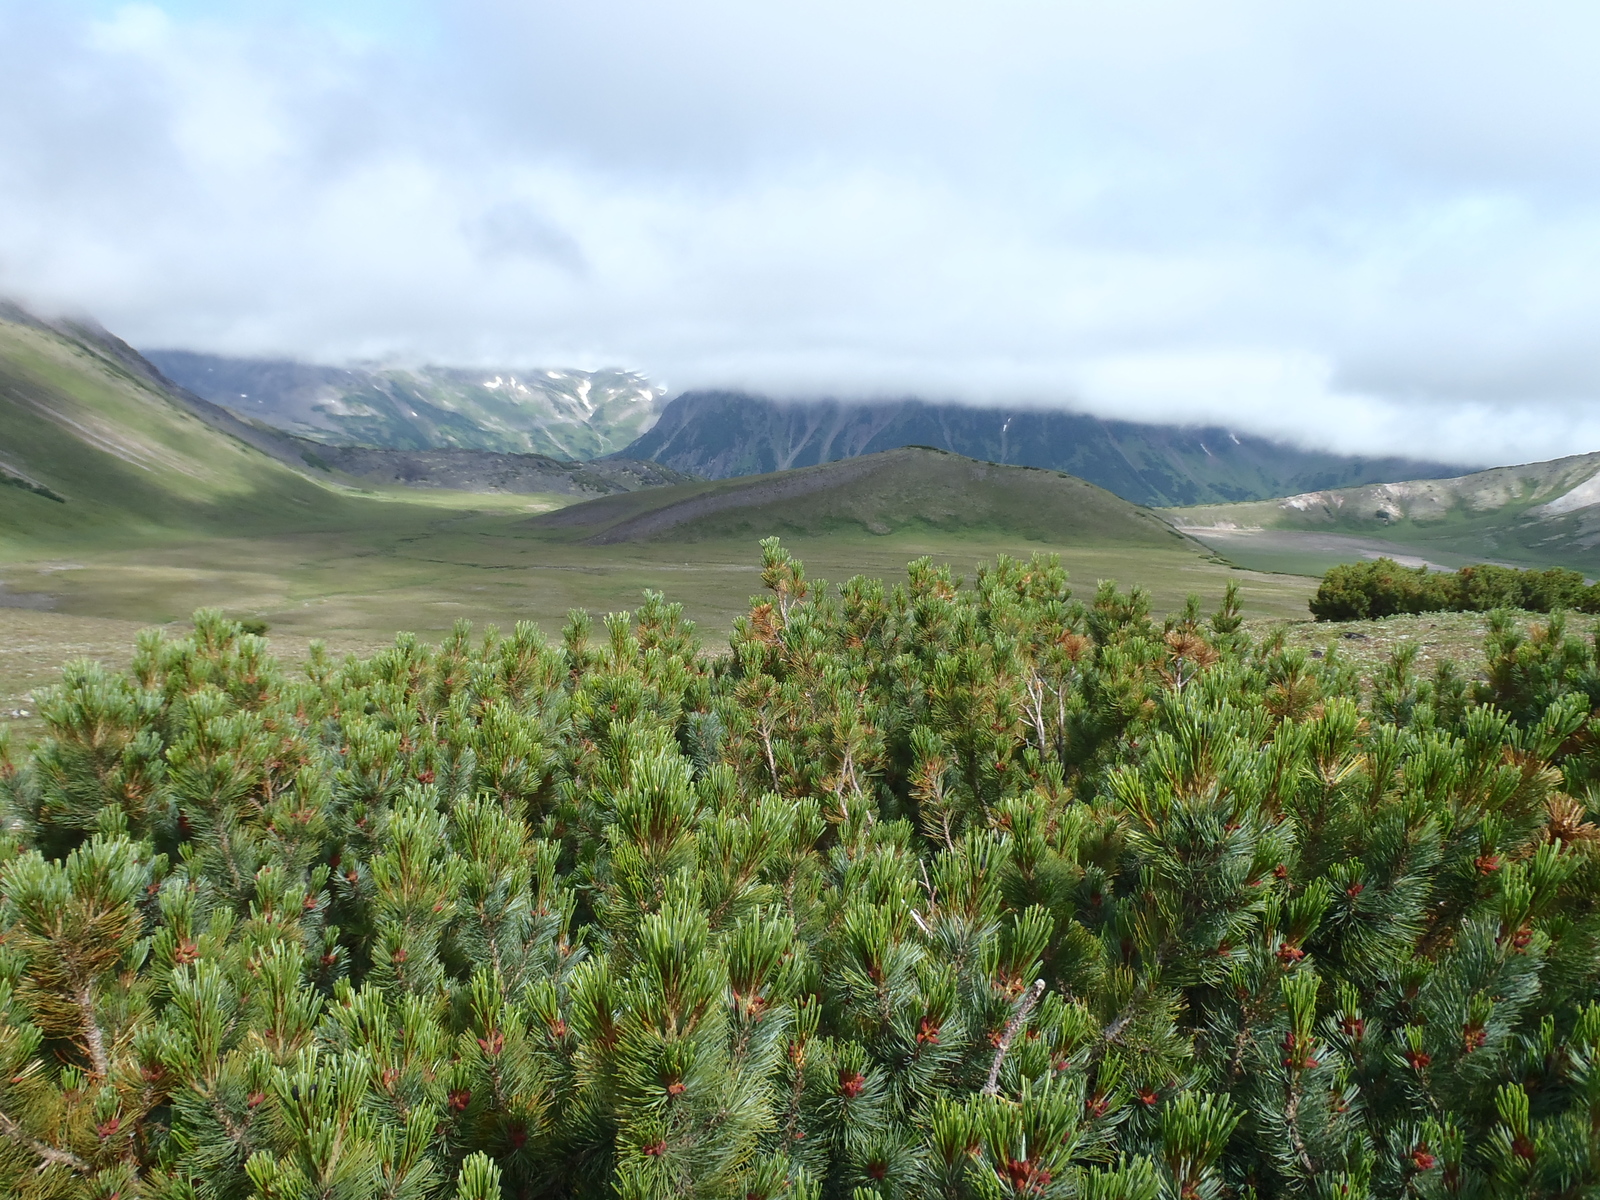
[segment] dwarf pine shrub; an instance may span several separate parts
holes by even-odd
[[[1505,608],[1544,613],[1568,610],[1600,614],[1600,584],[1589,585],[1581,573],[1561,568],[1519,569],[1486,563],[1465,567],[1456,572],[1433,571],[1424,566],[1408,568],[1384,556],[1373,561],[1338,565],[1327,572],[1308,607],[1318,621],[1341,621],[1445,611],[1488,612]]]
[[[206,611],[186,638],[142,637],[126,674],[75,663],[41,706],[49,736],[0,767],[0,1195],[205,1200],[558,1197],[633,1200],[1187,1200],[1203,1197],[1588,1197],[1600,1190],[1600,835],[1591,819],[1600,773],[1600,656],[1559,620],[1527,632],[1496,616],[1485,680],[1420,679],[1400,660],[1366,694],[1336,653],[1317,661],[1242,630],[1235,594],[1208,621],[1196,601],[1160,624],[1139,589],[1075,600],[1056,559],[999,560],[968,582],[923,559],[895,586],[860,578],[830,589],[769,540],[759,597],[720,656],[706,653],[678,606],[651,592],[635,614],[573,615],[555,644],[528,626],[476,635],[464,624],[436,647],[406,636],[370,659],[314,657],[299,678],[284,673],[261,639]]]

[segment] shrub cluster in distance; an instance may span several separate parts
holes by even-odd
[[[1243,631],[1234,588],[1208,620],[1196,600],[1161,624],[1138,589],[1074,600],[1056,559],[1000,560],[966,583],[925,559],[896,587],[862,578],[828,589],[769,539],[759,597],[720,656],[704,653],[679,607],[650,592],[637,614],[573,615],[555,645],[528,625],[425,645],[407,635],[371,659],[314,657],[301,678],[283,673],[260,638],[209,612],[181,639],[145,634],[125,675],[78,662],[39,706],[49,734],[28,752],[0,747],[0,1194],[32,1200],[450,1200],[1213,1200],[1224,1197],[1591,1197],[1600,1185],[1600,833],[1590,819],[1600,778],[1600,660],[1558,617],[1528,632],[1500,612],[1489,623],[1487,680],[1471,686],[1447,666],[1420,680],[1404,651],[1365,688],[1335,651],[1319,661]]]
[[[1388,558],[1336,566],[1326,573],[1309,608],[1318,621],[1344,621],[1443,611],[1491,611],[1502,608],[1544,613],[1566,610],[1600,614],[1600,582],[1591,586],[1579,572],[1560,568],[1526,570],[1490,564],[1472,565],[1453,572],[1432,571],[1425,567],[1407,568]]]

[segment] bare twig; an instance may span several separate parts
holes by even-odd
[[[1311,1159],[1298,1126],[1298,1109],[1300,1101],[1300,1091],[1297,1083],[1290,1083],[1289,1088],[1289,1095],[1286,1106],[1285,1116],[1292,1144],[1301,1165],[1309,1177],[1314,1178],[1317,1174],[1315,1166]]]
[[[771,739],[771,730],[764,720],[757,725],[757,731],[764,750],[767,763],[774,787],[774,791],[781,794],[782,785],[776,766],[774,752]]]
[[[1102,1035],[1107,1042],[1114,1042],[1119,1039],[1123,1029],[1132,1019],[1133,1014],[1126,1010],[1104,1028]]]
[[[1014,1039],[1024,1026],[1029,1016],[1046,989],[1046,983],[1042,978],[1034,982],[1023,995],[1001,1035],[985,1086],[982,1090],[983,1095],[995,1095],[998,1090],[998,1083],[1003,1061]]]
[[[75,999],[81,1015],[85,1042],[97,1078],[104,1080],[109,1077],[110,1069],[103,1037],[95,1012],[92,988],[90,984],[86,983],[76,991]]]
[[[89,1164],[77,1156],[44,1143],[25,1134],[17,1123],[4,1113],[0,1113],[0,1134],[29,1149],[49,1165],[64,1165],[80,1173],[89,1173],[92,1169]]]

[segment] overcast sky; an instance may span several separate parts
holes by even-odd
[[[735,384],[787,395],[903,395],[1072,407],[1137,419],[1216,421],[1309,444],[1489,464],[1600,450],[1600,6],[1589,0],[1293,3],[1282,0],[830,0],[776,5],[743,0],[325,0],[296,2],[0,0],[0,294],[91,313],[136,345],[311,358],[634,367],[675,389]]]

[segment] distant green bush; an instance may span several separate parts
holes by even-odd
[[[1600,585],[1589,585],[1580,573],[1567,569],[1523,570],[1490,564],[1471,565],[1453,573],[1430,571],[1426,567],[1408,568],[1386,557],[1374,561],[1339,565],[1326,574],[1309,606],[1318,621],[1354,620],[1437,611],[1489,611],[1503,607],[1538,612],[1572,610],[1591,613],[1600,612]]]

